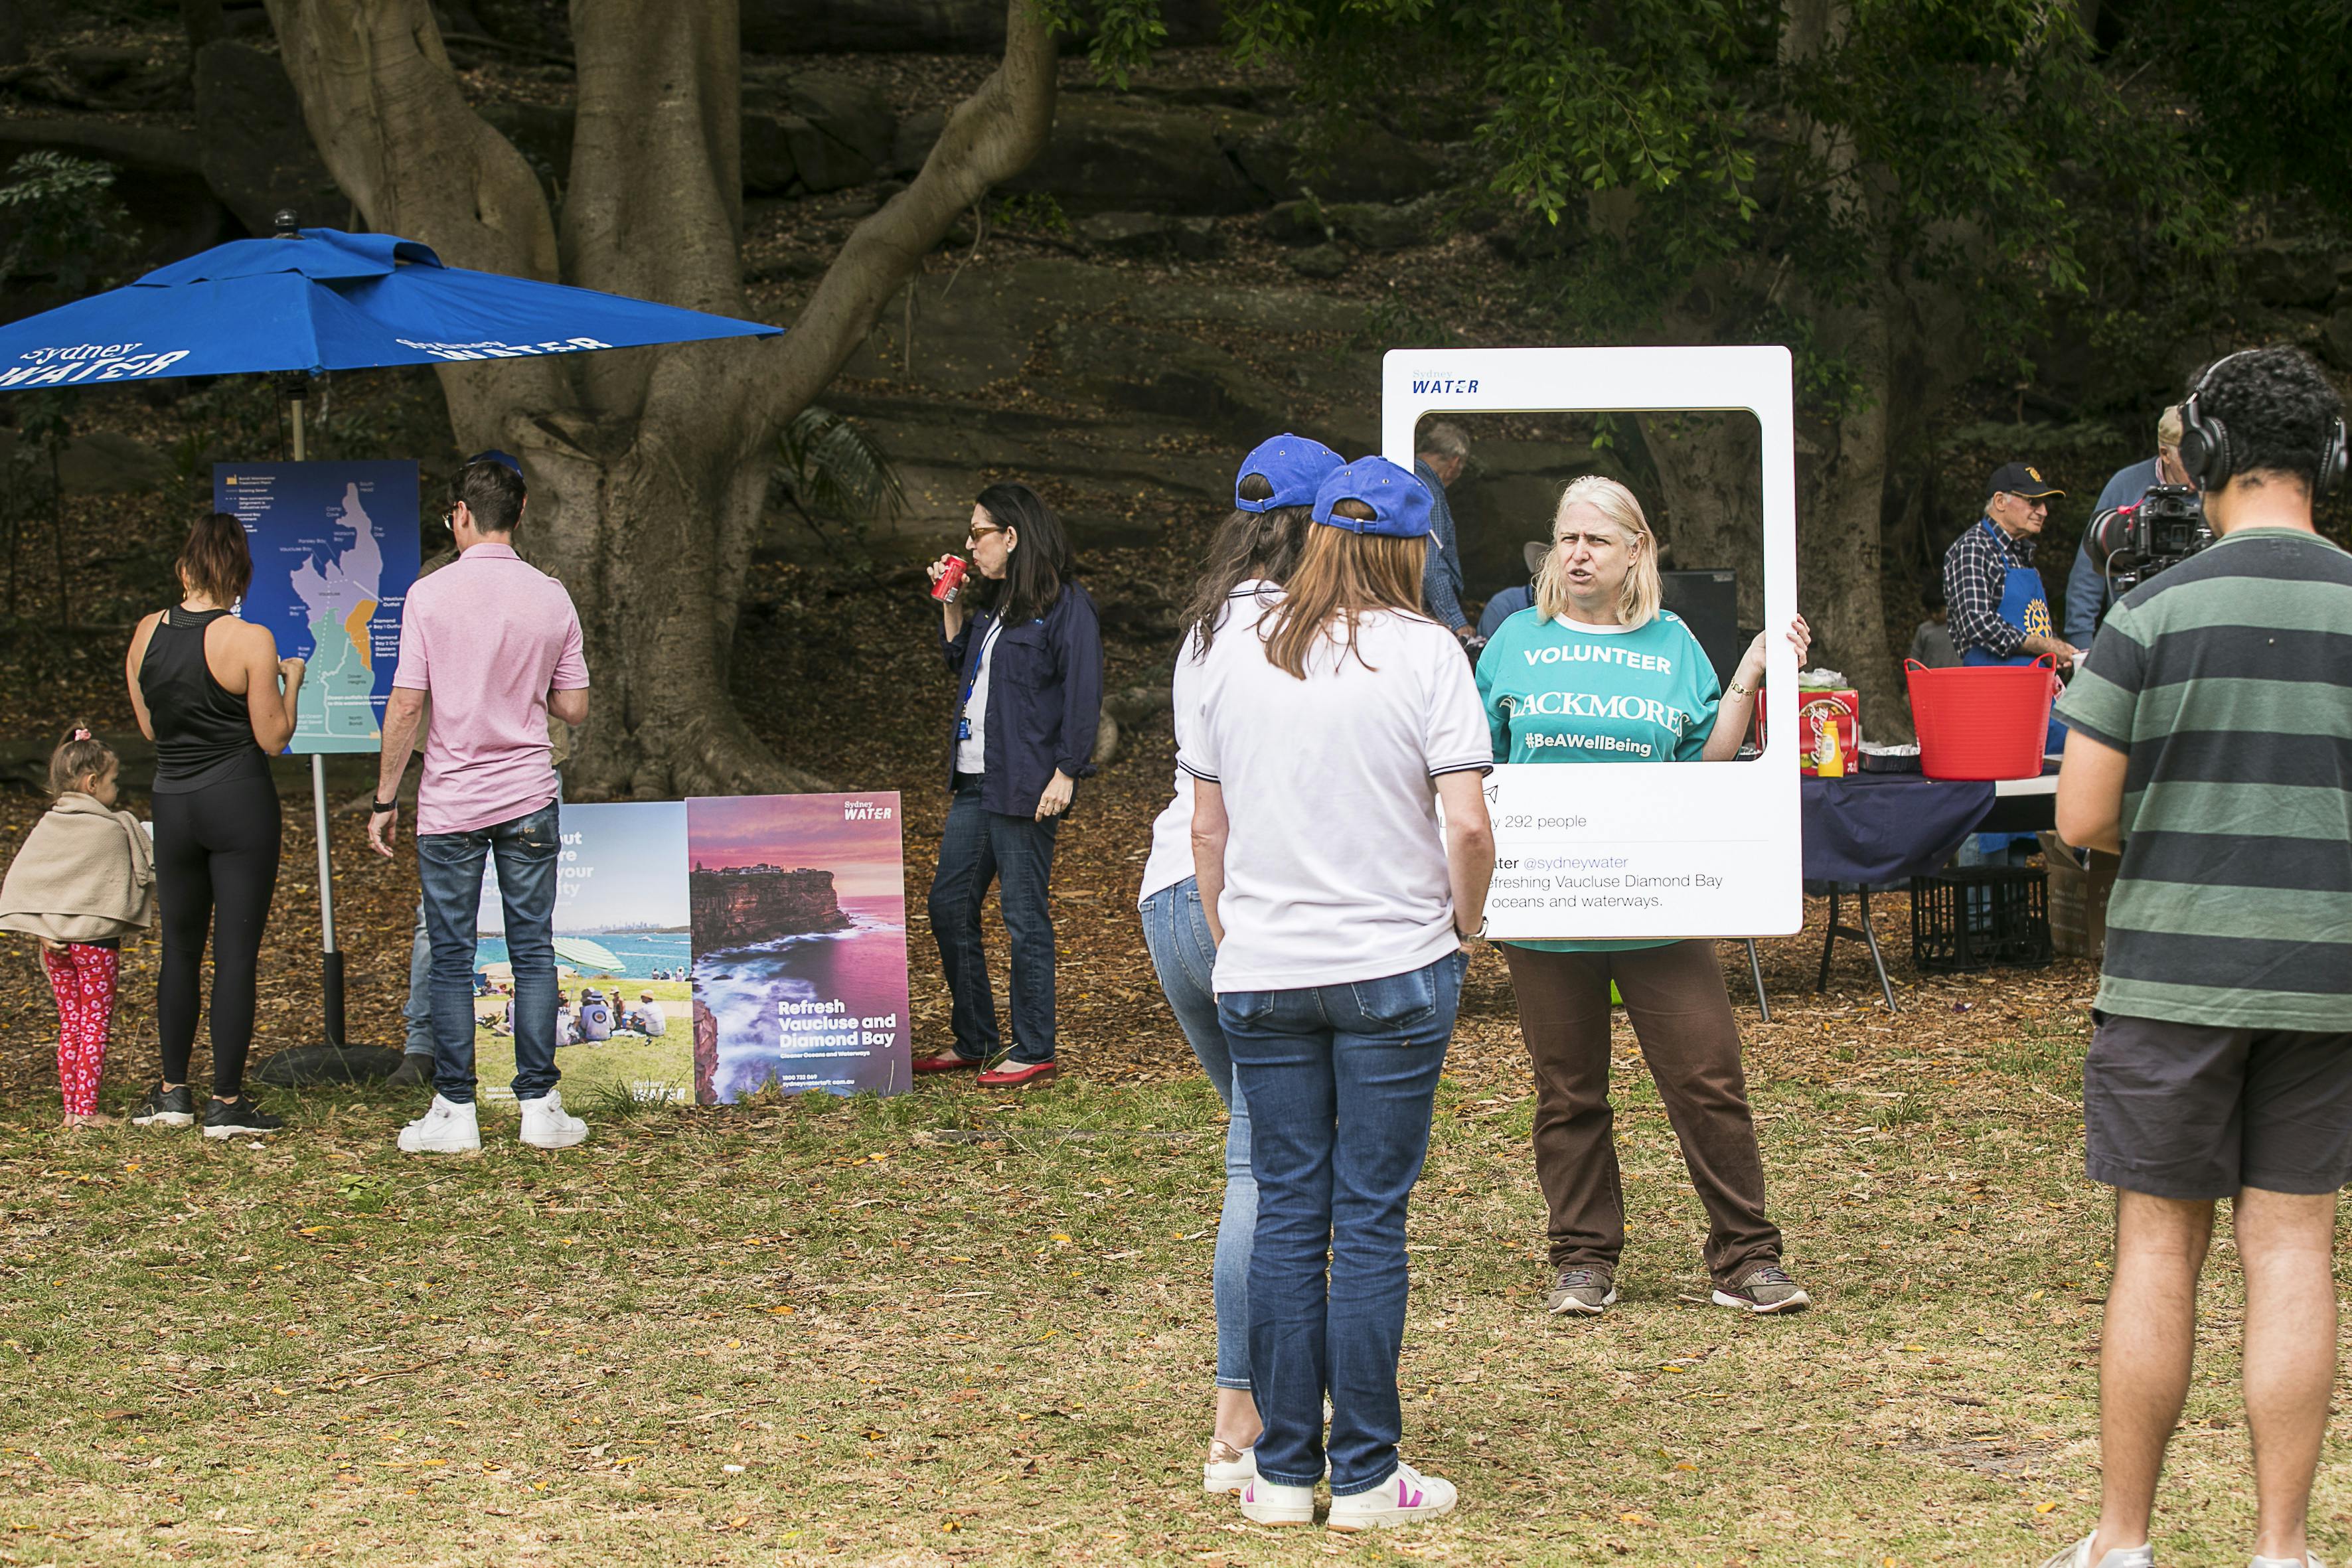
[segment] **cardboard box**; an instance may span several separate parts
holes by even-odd
[[[1859,697],[1855,689],[1800,688],[1798,715],[1802,743],[1800,757],[1801,773],[1818,776],[1823,729],[1834,724],[1845,773],[1851,775],[1858,770]],[[1756,710],[1755,729],[1759,751],[1765,744],[1764,704],[1759,700]]]
[[[2038,836],[2047,867],[2048,917],[2054,952],[2103,961],[2108,902],[2119,867],[2119,858],[2106,851],[2090,850],[2085,866],[2054,832],[2044,831]]]

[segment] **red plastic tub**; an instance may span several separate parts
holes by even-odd
[[[2059,686],[2053,663],[2044,656],[2030,665],[1930,668],[1915,660],[1906,660],[1908,687],[1919,743],[1922,773],[1932,778],[1959,781],[1994,781],[2040,776],[2053,699]]]

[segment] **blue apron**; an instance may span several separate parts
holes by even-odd
[[[2055,631],[2040,571],[2008,558],[2008,544],[1994,523],[1987,517],[1979,525],[1993,534],[2007,562],[2002,597],[1998,612],[2001,619],[2030,636],[2053,637]],[[1963,666],[2024,666],[2034,662],[2039,656],[2020,652],[2005,657],[1993,655],[1982,647],[1971,647],[1962,652]],[[2066,727],[2053,716],[2050,721],[2045,749],[2049,752],[2063,752]]]

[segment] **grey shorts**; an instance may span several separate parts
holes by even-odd
[[[2352,1034],[2238,1029],[2101,1014],[2084,1063],[2087,1173],[2095,1181],[2153,1196],[2190,1201],[2231,1197],[2243,1187],[2299,1195],[2333,1193],[2352,1180]]]

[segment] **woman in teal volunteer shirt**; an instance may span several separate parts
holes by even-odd
[[[1622,995],[1711,1226],[1704,1254],[1717,1304],[1768,1314],[1802,1309],[1810,1298],[1781,1268],[1781,1235],[1766,1216],[1763,1174],[1740,1062],[1738,1036],[1713,940],[1504,942],[1538,1089],[1533,1145],[1556,1276],[1549,1311],[1598,1316],[1618,1299],[1613,1279],[1623,1242],[1622,1201],[1608,1093],[1612,982]],[[1720,762],[1731,760],[1748,727],[1766,658],[1760,633],[1722,691],[1702,647],[1679,617],[1662,610],[1656,541],[1630,489],[1597,475],[1571,482],[1557,508],[1551,548],[1537,575],[1535,604],[1502,623],[1480,658],[1476,677],[1497,763]],[[1801,617],[1789,632],[1802,661],[1810,635]]]

